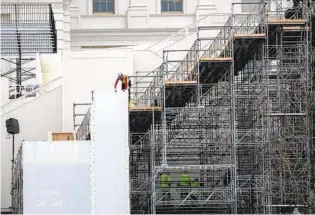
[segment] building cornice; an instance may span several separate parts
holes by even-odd
[[[93,46],[127,46],[140,45],[145,43],[149,43],[161,41],[169,37],[167,36],[169,35],[148,35],[144,36],[138,35],[82,35],[78,36],[71,36],[71,45],[72,47]],[[179,40],[183,38],[184,38],[184,36],[180,37],[180,36],[175,40]]]
[[[185,32],[180,33],[176,34],[181,29],[171,29],[167,28],[163,29],[159,28],[160,29],[149,29],[72,29],[70,33],[71,33],[71,47],[86,46],[111,46],[124,45],[122,46],[131,45],[136,45],[161,41],[166,39],[172,36],[171,40],[177,41],[186,37]]]
[[[71,29],[71,34],[74,35],[81,34],[79,35],[96,34],[109,34],[113,35],[120,34],[141,34],[141,35],[145,34],[160,33],[166,35],[172,34],[180,31],[181,30],[183,29],[179,28],[155,28],[139,29],[126,28],[122,29]]]

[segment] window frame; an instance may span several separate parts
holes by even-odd
[[[115,14],[116,0],[96,0],[92,0],[92,14],[95,15],[111,15]],[[109,3],[106,1],[112,1],[113,3],[113,8],[112,12],[96,12],[94,11],[94,7],[95,1],[98,1],[96,2],[101,3],[103,1],[106,3],[104,4]]]
[[[179,0],[177,1],[181,1],[182,5],[181,10],[179,11],[168,11],[170,10],[166,11],[163,11],[163,6],[162,8],[163,1],[166,1],[168,4],[172,1],[174,0],[160,0],[161,14],[180,14],[184,13],[184,0]],[[169,8],[169,5],[168,6]]]

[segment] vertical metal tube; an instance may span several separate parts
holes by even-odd
[[[164,99],[162,113],[163,113],[162,122],[163,147],[162,156],[162,163],[163,165],[167,165],[167,140],[166,121],[166,97],[165,88],[166,90],[165,83],[166,78],[168,75],[168,52],[165,57],[165,51],[163,51],[163,56],[164,66],[162,70],[162,76],[163,94],[163,101]]]

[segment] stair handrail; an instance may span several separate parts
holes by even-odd
[[[207,50],[211,52],[211,49],[216,50],[211,57],[215,57],[222,54],[222,50],[226,56],[232,56],[230,50],[225,51],[225,47],[235,32],[231,30],[232,24],[236,24],[235,21],[236,21],[235,16],[231,15],[226,21],[223,27],[209,46]],[[177,69],[171,75],[168,79],[173,79],[179,75],[183,80],[190,79],[194,76],[193,72],[187,72],[186,77],[182,77],[179,70],[188,70],[193,69],[191,63],[187,63],[186,69],[184,63],[186,59],[191,58],[195,58],[198,56],[194,53],[196,52],[197,43],[195,42],[184,58],[182,62],[178,65]],[[159,92],[161,90],[155,89],[153,90],[155,93],[151,92],[155,81],[153,80],[152,82],[145,91],[143,95],[140,96],[140,98],[134,98],[134,100],[144,100],[146,104],[144,106],[148,105],[149,100],[153,101],[152,100],[151,96]],[[255,8],[253,12],[245,15],[241,14],[236,18],[241,18],[238,28],[239,27],[243,26],[247,20],[257,14],[256,8]],[[187,31],[188,27],[195,26],[197,22],[179,31],[180,32]],[[211,14],[206,17],[210,17],[212,15],[218,15],[216,14]],[[161,66],[161,68],[166,65],[164,62]],[[164,82],[164,73],[161,81]],[[224,40],[222,43],[222,35],[224,36]],[[255,7],[259,8],[260,8],[260,4]],[[149,48],[155,45],[153,45],[148,47]],[[227,31],[226,28],[230,28]],[[162,41],[154,44],[158,44]],[[147,96],[150,97],[143,98]],[[171,74],[167,74],[167,76],[169,75]]]
[[[173,34],[167,38],[160,41],[146,48],[144,51],[150,51],[161,57],[158,53],[166,48],[168,48],[173,45],[181,41],[191,35],[190,33],[189,35],[189,28],[193,27],[197,29],[198,26],[201,22],[210,17],[224,17],[224,19],[228,18],[232,14],[228,13],[212,13],[200,19],[177,32]],[[142,93],[143,93],[150,96],[155,95],[159,93],[156,84],[157,83],[156,78],[153,78],[152,83],[145,89],[141,90],[141,94],[140,98],[135,95],[133,96],[132,100],[135,101],[135,100],[140,101],[142,97],[143,99],[141,100],[147,100],[143,94]],[[170,44],[168,44],[157,52],[150,50],[153,47],[161,43],[169,41],[172,37],[176,37],[176,35],[181,34],[183,34],[184,32],[186,36],[182,38],[179,40],[177,40]],[[162,66],[163,68],[163,64],[162,64],[152,72],[150,72],[150,74],[152,73],[157,75],[158,77],[160,72]],[[182,64],[183,63],[179,63],[175,66],[173,66],[172,71],[174,68],[176,72],[179,70]],[[184,57],[183,61],[188,57],[191,55],[191,51],[188,51],[187,55]],[[196,48],[196,44],[197,45],[195,41],[192,47]],[[191,34],[196,33],[195,31]],[[219,22],[221,23],[221,19]],[[147,101],[144,102],[147,103]]]
[[[248,29],[252,29],[254,27],[259,28],[259,23],[255,23],[262,20],[257,20],[257,16],[264,16],[259,14],[265,8],[260,6],[262,4],[257,4],[252,13],[244,15],[242,14],[236,18],[240,18],[240,22],[239,25],[236,25],[235,20],[236,20],[235,16],[230,16],[226,21],[223,27],[209,46],[207,51],[202,55],[206,55],[208,50],[210,53],[210,57],[215,58],[223,54],[223,57],[231,57],[232,54],[228,47],[226,47],[229,43],[229,41],[233,36],[237,31],[232,31],[232,24],[235,24],[238,28],[236,29],[245,29],[240,27],[246,26],[246,25],[250,21],[254,22],[254,26],[246,27],[246,31],[248,34]],[[186,80],[190,81],[194,75],[192,71],[187,71],[194,68],[193,64],[186,68],[182,68],[184,67],[185,60],[191,57],[195,58],[200,56],[194,55],[198,46],[197,47],[196,41],[193,45],[190,50],[185,57],[178,67],[176,71],[174,72],[170,78],[171,79],[180,77],[181,81]],[[183,70],[185,69],[188,70],[183,72],[186,73],[186,77],[179,73]],[[211,49],[213,49],[213,53],[211,55]],[[197,58],[196,60],[195,62],[197,62]],[[225,49],[228,48],[228,50]]]
[[[62,76],[59,77],[45,84],[41,85],[37,88],[31,91],[26,93],[22,96],[17,99],[11,101],[1,106],[2,111],[2,115],[4,115],[16,109],[33,100],[37,98],[41,95],[44,95],[61,86],[62,84]],[[35,95],[37,96],[31,97],[29,97],[35,94]],[[39,96],[36,94],[39,93]],[[53,85],[56,84],[56,86]],[[50,88],[51,86],[51,90]]]
[[[200,19],[189,25],[177,32],[172,34],[168,37],[151,45],[144,50],[147,51],[151,50],[152,47],[156,46],[161,43],[167,43],[166,46],[165,46],[156,52],[155,53],[159,55],[158,53],[165,49],[170,47],[186,38],[196,32],[191,32],[193,33],[189,34],[189,29],[192,28],[196,28],[197,30],[198,24],[199,24],[206,19],[210,18],[211,17],[217,17],[224,16],[224,17],[232,15],[229,13],[212,13]],[[171,43],[168,42],[170,42],[172,38],[176,38],[179,34],[180,36],[184,35],[183,38],[182,38]]]
[[[54,14],[52,7],[52,4],[49,4],[49,19],[52,29],[54,44],[54,48],[53,46],[54,53],[57,53],[57,30],[55,25],[55,21]]]

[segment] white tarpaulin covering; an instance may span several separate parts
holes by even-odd
[[[42,76],[42,83],[45,84],[46,84],[59,77],[62,76],[62,61],[60,55],[61,54],[41,54],[40,57],[40,65]]]
[[[96,192],[91,196],[95,198],[95,213],[100,214],[130,214],[129,189],[129,158],[128,135],[128,96],[127,92],[97,92],[95,95],[95,101],[92,106],[92,110],[91,114],[92,118],[91,124],[92,134],[95,138],[92,138],[92,146],[94,147],[95,157],[95,165],[92,171],[94,171],[95,189],[91,188]]]
[[[61,142],[35,141],[37,142],[24,142],[23,147],[23,210],[24,214],[90,214],[90,184],[89,141]]]

